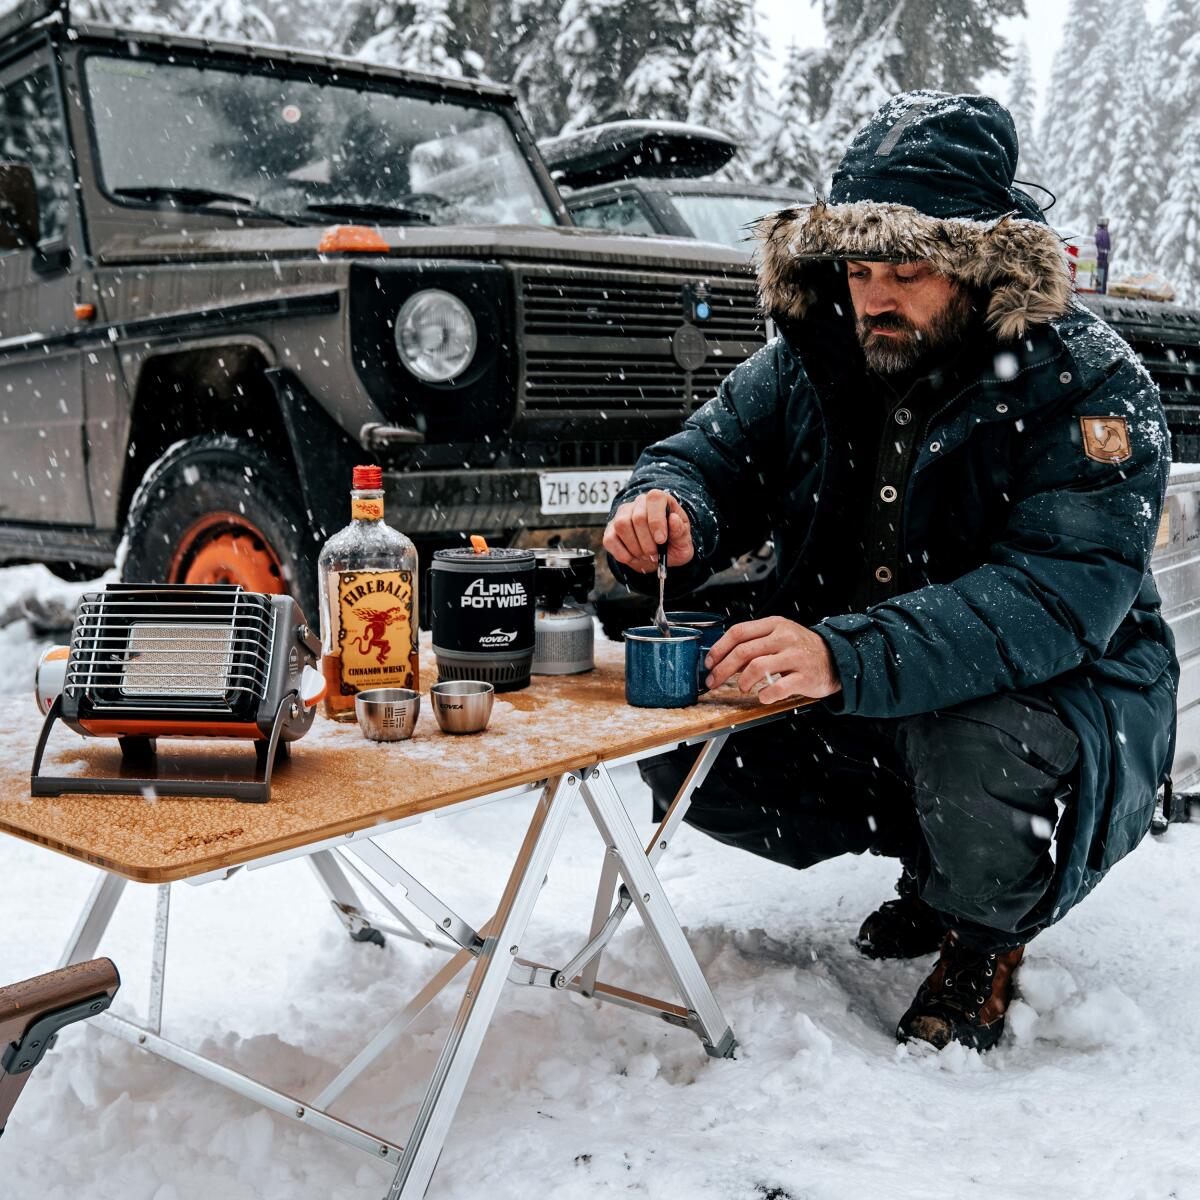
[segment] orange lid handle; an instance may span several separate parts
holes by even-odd
[[[483,554],[489,552],[489,547],[485,538],[480,535],[470,535],[470,541],[473,549],[476,554]]]

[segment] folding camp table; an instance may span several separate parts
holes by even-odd
[[[424,1195],[505,983],[578,993],[692,1030],[711,1057],[731,1056],[735,1040],[654,870],[718,753],[732,732],[779,718],[807,701],[764,706],[728,687],[687,709],[649,710],[625,706],[619,647],[604,645],[596,671],[582,676],[536,679],[531,689],[498,697],[492,724],[483,735],[455,738],[440,734],[426,706],[412,741],[387,744],[366,743],[356,727],[321,720],[276,769],[273,799],[264,805],[215,800],[93,795],[29,801],[27,776],[0,774],[0,829],[103,868],[60,960],[62,966],[92,959],[128,880],[157,885],[148,1013],[140,1022],[106,1011],[93,1019],[99,1027],[277,1112],[397,1166],[386,1200],[413,1200]],[[314,1097],[293,1097],[164,1038],[161,1032],[172,882],[204,884],[297,857],[306,858],[334,911],[356,941],[408,938],[449,955],[438,971]],[[494,913],[477,927],[419,881],[377,839],[436,811],[440,817],[470,806],[537,794],[535,810]],[[344,1121],[330,1112],[336,1101],[443,989],[467,968],[471,970],[452,1027],[411,1130],[403,1145]],[[599,833],[605,851],[591,928],[577,953],[560,965],[545,965],[520,955],[521,942],[572,808],[581,798]],[[611,772],[682,743],[697,745],[696,762],[647,846],[641,846]],[[601,956],[631,907],[637,910],[667,969],[681,1002],[658,999],[598,979]],[[160,771],[211,775],[216,757],[227,774],[242,768],[246,752],[228,744],[160,741]],[[65,730],[55,734],[49,754],[111,774],[119,759],[115,742],[81,740]],[[9,729],[28,728],[30,760],[38,721],[23,710],[12,714]],[[399,905],[400,894],[434,926],[423,933]]]

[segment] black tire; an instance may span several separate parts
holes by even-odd
[[[299,602],[307,620],[315,626],[318,619],[316,567],[317,547],[300,501],[298,484],[289,470],[250,441],[223,435],[207,435],[180,442],[148,469],[131,502],[125,528],[125,541],[117,562],[122,579],[131,582],[183,582],[197,563],[197,555],[217,539],[226,538],[244,550],[245,571],[236,566],[219,580],[242,583],[248,590],[288,592]],[[217,514],[229,514],[231,521],[223,524]],[[196,530],[207,521],[212,527],[198,534]]]
[[[71,561],[47,561],[44,566],[56,577],[64,581],[73,583],[90,581],[99,578],[104,572],[104,568],[93,563],[82,563]]]

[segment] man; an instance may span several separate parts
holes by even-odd
[[[770,535],[778,552],[778,584],[760,619],[733,626],[709,654],[709,688],[733,682],[765,703],[806,695],[825,703],[735,739],[695,795],[688,821],[718,839],[801,869],[841,853],[871,851],[901,858],[900,894],[865,920],[857,944],[875,958],[941,954],[898,1027],[899,1039],[989,1048],[999,1038],[1025,944],[1079,901],[1145,835],[1173,753],[1177,663],[1149,566],[1168,476],[1169,440],[1157,390],[1127,345],[1073,299],[1063,247],[1030,197],[1012,187],[1018,140],[1009,113],[988,97],[918,92],[894,97],[856,137],[833,178],[830,201],[774,214],[759,227],[761,300],[782,334],[735,371],[683,429],[645,452],[606,529],[605,545],[620,576],[647,591],[658,543],[668,542],[671,584],[686,591]],[[694,751],[655,758],[643,771],[661,811],[679,787]]]

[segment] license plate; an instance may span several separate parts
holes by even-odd
[[[607,512],[613,500],[626,486],[631,474],[630,470],[601,470],[597,471],[557,471],[540,473],[541,513],[546,514]]]

